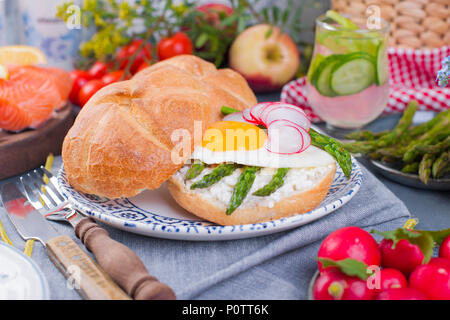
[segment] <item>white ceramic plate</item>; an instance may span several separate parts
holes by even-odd
[[[41,270],[33,261],[20,251],[0,241],[0,300],[49,300],[49,291],[48,284]]]
[[[343,205],[351,199],[359,189],[362,178],[362,172],[355,159],[352,158],[353,168],[350,179],[346,178],[338,165],[334,180],[326,197],[317,208],[307,213],[273,221],[260,223],[230,226],[220,226],[197,217],[189,213],[178,205],[171,197],[165,185],[154,191],[147,190],[132,198],[123,198],[111,200],[80,193],[75,190],[68,184],[63,166],[58,175],[58,182],[63,193],[75,208],[101,222],[123,230],[144,235],[162,238],[182,240],[198,240],[205,241],[239,239],[265,235],[290,229],[306,224],[329,214]]]

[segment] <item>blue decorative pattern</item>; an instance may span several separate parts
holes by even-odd
[[[320,218],[334,211],[350,200],[358,191],[362,181],[362,172],[355,159],[352,158],[353,168],[350,179],[346,178],[338,165],[333,182],[323,202],[315,209],[307,213],[273,221],[252,224],[229,226],[221,226],[210,222],[169,217],[154,213],[138,207],[127,198],[123,198],[111,200],[90,195],[80,193],[72,188],[67,181],[63,167],[59,172],[58,181],[63,193],[74,207],[100,221],[118,228],[132,232],[146,235],[164,238],[191,240],[212,240],[245,238],[282,231],[299,226]]]

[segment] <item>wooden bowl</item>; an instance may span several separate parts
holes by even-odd
[[[3,179],[24,173],[45,163],[46,159],[49,154],[58,155],[61,153],[62,145],[64,138],[74,121],[75,115],[71,104],[68,104],[65,108],[59,111],[46,123],[40,128],[33,130],[28,130],[18,133],[13,133],[5,131],[0,131],[0,179]]]

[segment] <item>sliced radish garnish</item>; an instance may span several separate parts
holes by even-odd
[[[296,124],[308,131],[311,125],[310,121],[308,119],[302,110],[298,108],[294,108],[281,106],[270,106],[264,110],[264,122],[267,128],[271,123],[275,121],[284,119]]]
[[[268,106],[274,103],[275,102],[264,102],[254,105],[250,110],[250,114],[253,119],[261,124],[260,117],[261,112]]]
[[[247,123],[249,122],[245,120],[247,119],[244,119],[242,112],[236,112],[229,114],[223,118],[223,121],[232,121],[243,122]]]
[[[311,139],[309,133],[303,128],[293,123],[288,120],[277,120],[272,122],[268,129],[268,141],[266,145],[266,149],[271,152],[275,153],[284,154],[290,154],[302,152],[308,148],[311,143]]]
[[[248,108],[244,110],[243,109],[242,114],[243,118],[248,122],[254,124],[258,124],[258,121],[253,118],[250,113],[251,108]]]

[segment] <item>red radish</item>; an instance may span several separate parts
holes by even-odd
[[[306,115],[300,108],[291,105],[285,104],[273,104],[266,107],[261,114],[260,119],[268,128],[272,122],[281,119],[288,120],[294,123],[308,131],[311,124]]]
[[[409,278],[409,286],[423,292],[429,299],[436,300],[450,300],[450,267],[448,263],[432,259],[429,264],[420,265],[412,272]]]
[[[313,296],[315,300],[341,300],[347,287],[346,280],[347,276],[341,272],[335,269],[324,271],[316,280],[313,289]]]
[[[439,250],[439,257],[443,258],[448,259],[450,260],[450,236],[447,236],[441,244]]]
[[[255,121],[259,123],[261,123],[260,116],[261,112],[265,109],[264,108],[272,104],[274,102],[262,102],[264,103],[259,103],[253,106],[250,110],[250,114]]]
[[[395,248],[393,248],[393,240],[387,239],[383,239],[380,243],[379,247],[381,254],[381,266],[386,267],[397,269],[403,273],[407,276],[419,265],[422,264],[424,258],[423,254],[418,246],[410,243],[408,240],[404,239],[399,240],[396,244]]]
[[[384,290],[377,295],[376,300],[427,300],[427,298],[425,294],[418,290],[413,288],[409,288],[405,287],[407,288],[398,288],[388,289]]]
[[[391,289],[406,288],[408,285],[406,277],[399,271],[395,269],[389,268],[384,268],[379,271],[379,281],[380,287],[375,290],[378,292],[383,291],[389,289]]]
[[[373,300],[375,297],[377,293],[376,291],[371,289],[367,286],[367,282],[356,277],[352,277],[348,276],[347,279],[348,288],[345,293],[344,297],[344,300]]]
[[[242,115],[244,119],[245,120],[250,123],[254,124],[258,124],[258,121],[257,121],[251,116],[250,111],[252,109],[248,108],[242,111]]]
[[[340,271],[335,269],[325,270],[317,279],[314,285],[313,292],[313,296],[315,300],[373,300],[377,292],[368,288],[366,281],[359,279],[359,278],[346,275]]]
[[[378,247],[378,245],[373,237],[366,231],[360,228],[352,226],[344,227],[333,232],[325,238],[320,247],[318,253],[318,257],[327,258],[337,261],[348,258],[352,258],[365,263],[369,266],[374,265],[380,266],[380,253]],[[324,268],[319,260],[319,270],[322,272]]]

